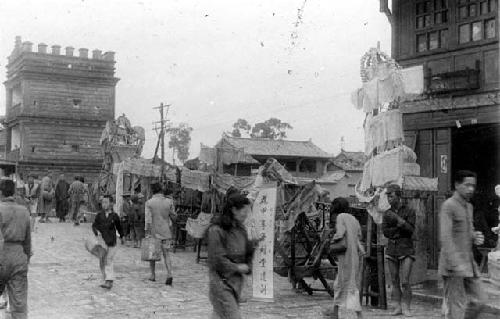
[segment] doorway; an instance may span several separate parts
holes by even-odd
[[[476,193],[488,196],[494,196],[494,189],[495,185],[500,184],[500,158],[499,154],[500,150],[500,124],[489,124],[485,125],[477,125],[452,129],[452,174],[459,170],[470,170],[476,173],[478,177]]]

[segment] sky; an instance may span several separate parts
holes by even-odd
[[[329,0],[178,0],[137,1],[119,0],[46,0],[42,1],[0,0],[0,54],[1,82],[6,80],[5,67],[16,35],[34,43],[34,49],[40,41],[50,45],[81,47],[116,52],[116,75],[120,80],[116,87],[116,116],[125,113],[133,124],[143,126],[147,132],[143,157],[152,157],[157,138],[152,122],[160,120],[158,110],[152,109],[161,103],[172,104],[168,117],[173,125],[186,121],[193,129],[190,158],[198,156],[201,143],[213,146],[238,118],[245,118],[252,124],[275,117],[291,124],[294,128],[287,133],[290,140],[311,140],[327,152],[334,154],[340,152],[340,139],[344,135],[346,151],[359,151],[363,149],[363,113],[353,107],[350,101],[351,92],[360,87],[359,62],[363,54],[380,41],[380,48],[390,54],[390,26],[384,14],[379,13],[379,0],[333,1]],[[0,115],[5,113],[5,91],[0,89]],[[172,162],[170,151],[165,158]]]

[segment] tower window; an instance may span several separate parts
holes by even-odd
[[[79,147],[80,149],[79,145],[75,144],[73,144],[72,146],[71,144],[72,151],[75,152],[79,152]]]
[[[73,107],[77,108],[80,107],[81,101],[81,99],[73,99]]]

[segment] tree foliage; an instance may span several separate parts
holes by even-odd
[[[180,123],[177,127],[173,127],[169,129],[170,139],[168,144],[169,148],[173,148],[173,151],[177,153],[177,157],[183,164],[189,157],[189,149],[191,141],[191,133],[194,129],[186,123]]]
[[[263,122],[256,123],[252,126],[247,120],[243,119],[238,119],[233,125],[233,129],[230,135],[234,137],[242,137],[242,133],[244,133],[252,138],[260,138],[279,139],[283,139],[287,137],[287,131],[294,128],[287,122],[283,122],[277,118],[271,118]]]
[[[251,125],[249,124],[247,120],[239,118],[233,125],[233,130],[230,134],[234,137],[242,137],[241,131],[246,132],[247,136],[248,135],[251,129]]]

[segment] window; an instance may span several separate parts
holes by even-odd
[[[478,41],[482,39],[482,22],[480,21],[481,22],[476,22],[472,24],[472,41]]]
[[[438,30],[425,33],[417,35],[417,52],[424,52],[429,50],[433,50],[441,48],[446,48],[448,43],[447,36],[448,38],[448,33],[447,29],[441,29],[443,30]]]
[[[483,39],[492,39],[496,37],[496,22],[494,18],[492,19],[476,21],[471,23],[463,24],[459,26],[459,44],[467,43],[473,41],[479,41]]]
[[[497,0],[463,0],[459,2],[459,15],[460,19],[464,19],[473,18],[479,16],[491,14],[496,12]]]
[[[81,99],[73,99],[73,107],[78,108],[79,108],[81,103]]]
[[[438,33],[437,31],[435,32],[433,32],[429,33],[429,49],[432,50],[438,48],[439,44]]]
[[[73,152],[79,152],[79,145],[75,144],[73,144],[72,146],[71,144],[71,148]]]
[[[459,43],[465,43],[470,42],[470,24],[467,24],[459,26]]]
[[[448,7],[447,0],[434,0],[432,1],[421,1],[416,3],[416,28],[421,29],[449,22],[448,21]]]
[[[496,34],[496,23],[495,19],[485,20],[485,38],[488,39],[495,38]]]
[[[34,146],[31,147],[31,152],[34,153],[36,149],[36,147]]]

